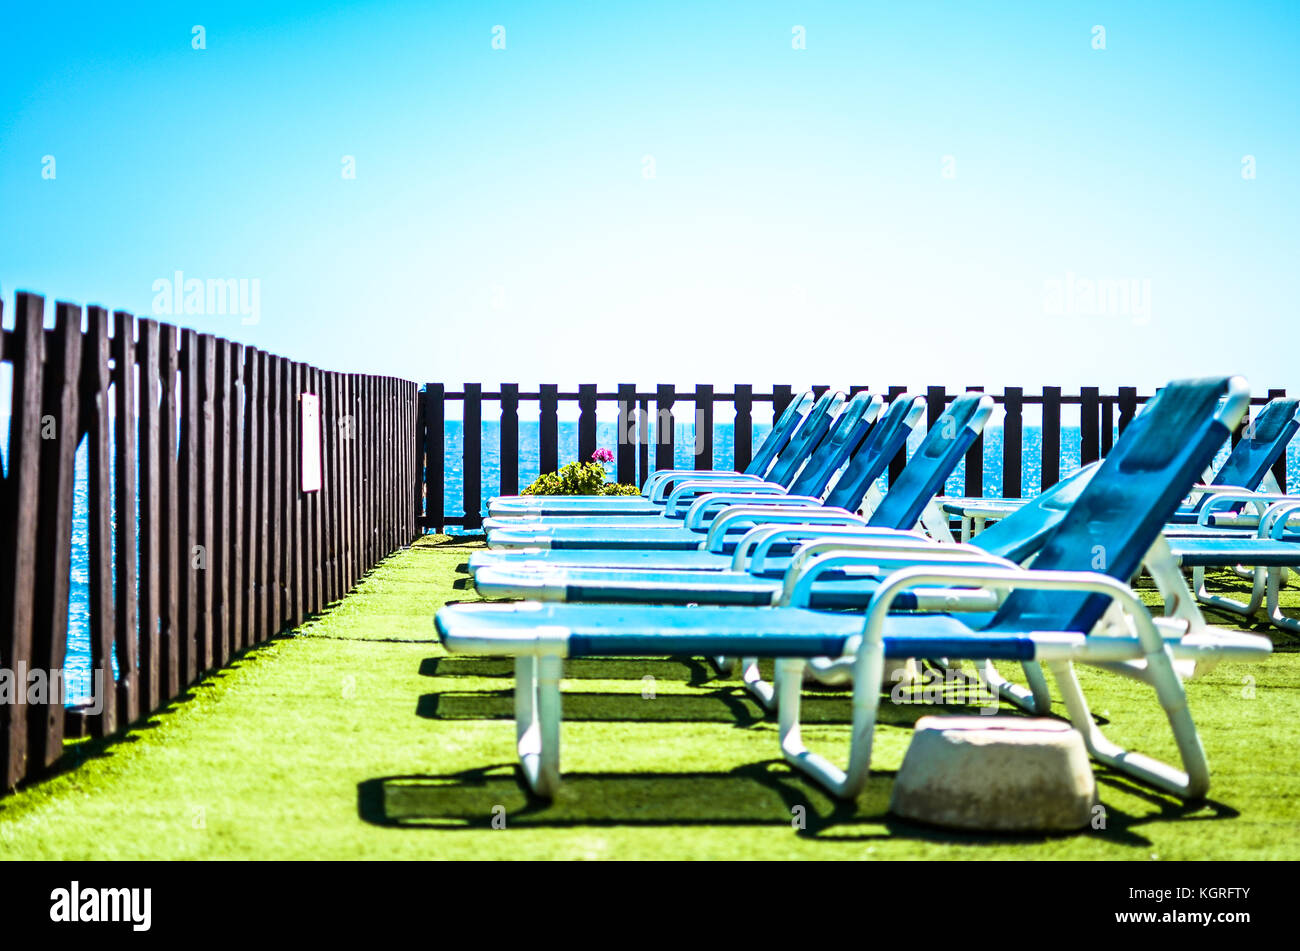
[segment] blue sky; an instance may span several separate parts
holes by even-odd
[[[153,314],[160,279],[257,281],[257,323],[226,312],[159,316],[333,369],[380,372],[426,381],[923,384],[1155,386],[1171,377],[1237,371],[1263,387],[1300,388],[1294,351],[1300,315],[1300,4],[951,3],[351,4],[341,10],[262,2],[177,5],[31,4],[7,11],[0,42],[0,288],[8,310],[15,288]],[[193,26],[203,26],[206,49],[193,49]],[[504,26],[505,49],[492,48],[495,26]]]

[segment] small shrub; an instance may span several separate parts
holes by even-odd
[[[542,474],[523,491],[523,495],[594,495],[633,496],[639,494],[639,489],[633,485],[606,482],[607,474],[604,463],[614,461],[613,453],[606,449],[598,449],[593,455],[591,461],[570,463],[562,467],[558,472]]]

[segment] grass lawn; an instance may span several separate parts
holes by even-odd
[[[1106,828],[1062,837],[992,837],[948,832],[895,820],[886,813],[892,780],[918,716],[955,708],[884,704],[869,788],[853,806],[837,805],[781,762],[774,729],[734,680],[717,680],[702,662],[659,659],[569,662],[566,669],[563,765],[568,785],[554,804],[531,803],[515,780],[510,661],[447,656],[435,640],[431,618],[444,601],[476,597],[464,569],[468,546],[438,535],[386,559],[350,596],[299,632],[252,651],[122,739],[70,744],[65,771],[0,800],[0,859],[377,858],[1018,858],[1159,859],[1293,858],[1300,846],[1300,658],[1296,636],[1272,632],[1277,651],[1261,666],[1224,665],[1187,688],[1212,768],[1211,800],[1191,808],[1097,768]],[[1084,670],[1083,684],[1113,739],[1170,758],[1174,748],[1152,690],[1111,675]],[[841,757],[847,747],[849,703],[845,694],[824,693],[808,701],[808,741]],[[806,829],[792,828],[792,808],[806,807]]]

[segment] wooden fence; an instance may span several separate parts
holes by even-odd
[[[419,395],[419,454],[423,459],[424,483],[416,498],[423,528],[439,531],[454,525],[471,532],[481,527],[483,403],[498,403],[500,417],[500,494],[519,492],[519,424],[521,403],[536,403],[539,423],[540,472],[554,472],[558,466],[558,411],[560,402],[578,403],[578,459],[588,459],[597,447],[597,405],[617,404],[619,437],[616,452],[616,480],[641,485],[652,470],[673,466],[675,412],[687,406],[696,424],[695,468],[745,468],[751,457],[755,406],[771,406],[773,415],[780,413],[795,395],[792,385],[774,385],[768,393],[756,392],[752,384],[735,384],[729,391],[699,383],[692,392],[679,393],[672,384],[660,384],[652,391],[638,390],[634,384],[619,384],[615,391],[600,392],[595,384],[581,384],[576,391],[562,392],[556,384],[542,384],[536,392],[522,392],[518,384],[503,384],[492,392],[475,382],[453,391],[443,383],[427,383]],[[1063,406],[1079,406],[1081,465],[1102,457],[1150,395],[1140,395],[1136,387],[1120,387],[1115,394],[1102,394],[1098,387],[1083,387],[1077,395],[1064,394],[1061,387],[1047,386],[1035,394],[1013,386],[991,396],[1004,410],[1001,470],[1003,497],[1021,497],[1025,406],[1041,407],[1041,487],[1051,487],[1061,479],[1061,419]],[[446,423],[448,403],[461,404],[464,436],[461,458],[463,510],[456,515],[445,512]],[[712,430],[719,403],[734,420],[734,451],[731,459],[715,459]],[[984,436],[967,452],[964,490],[966,495],[983,495]],[[931,424],[956,394],[934,385],[925,390]],[[908,390],[904,386],[890,386],[880,392],[889,401]],[[1280,485],[1286,486],[1286,464],[1284,458],[1273,468]],[[1272,388],[1252,401],[1257,406],[1286,391]],[[890,465],[890,478],[895,477],[907,460],[903,452]],[[651,441],[650,419],[664,422],[655,428],[659,438]],[[869,388],[860,385],[846,388],[851,394]],[[819,396],[829,388],[825,385],[812,387]],[[982,385],[965,388],[983,392]]]
[[[225,666],[236,653],[297,625],[343,595],[371,566],[420,532],[411,487],[420,485],[415,456],[417,385],[394,378],[329,372],[217,337],[98,307],[83,308],[59,302],[52,331],[44,328],[44,298],[19,292],[11,331],[0,333],[0,357],[13,367],[10,429],[0,514],[0,669],[53,672],[63,669],[67,644],[76,449],[83,438],[88,441],[88,554],[91,669],[104,672],[100,712],[65,707],[62,695],[0,704],[0,791],[44,771],[60,757],[66,734],[108,736],[174,700],[208,671]],[[312,457],[319,441],[320,489],[304,492],[304,456]],[[315,426],[304,422],[301,394],[320,400]]]

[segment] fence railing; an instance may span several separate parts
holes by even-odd
[[[771,405],[773,415],[779,414],[795,395],[792,385],[774,385],[768,393],[756,392],[751,384],[736,384],[727,390],[700,383],[692,391],[680,392],[672,385],[660,384],[651,391],[620,383],[614,391],[600,391],[595,384],[582,384],[574,391],[561,391],[558,385],[544,384],[535,391],[523,392],[518,384],[501,384],[497,390],[485,390],[481,383],[466,383],[457,391],[442,383],[427,383],[419,395],[419,448],[425,480],[416,497],[422,528],[438,531],[453,525],[471,532],[481,527],[482,464],[484,403],[499,407],[499,492],[506,495],[519,492],[519,425],[521,404],[537,404],[540,472],[558,469],[559,404],[577,403],[578,458],[586,460],[597,447],[597,409],[600,404],[617,404],[616,479],[640,485],[653,470],[673,466],[675,424],[687,406],[695,423],[694,467],[743,469],[751,459],[755,406]],[[1057,386],[1044,386],[1039,393],[1028,393],[1020,386],[989,394],[1002,409],[1002,497],[1021,497],[1025,407],[1041,408],[1041,488],[1053,486],[1062,477],[1062,407],[1080,407],[1080,465],[1103,457],[1149,395],[1139,394],[1136,387],[1121,387],[1113,394],[1103,394],[1098,387],[1082,387],[1078,394],[1066,394]],[[445,481],[447,470],[446,424],[448,404],[460,404],[464,439],[460,457],[463,509],[456,514],[446,512]],[[984,495],[985,442],[982,435],[966,454],[964,493],[973,496]],[[720,406],[734,421],[733,455],[728,459],[715,459],[712,428]],[[925,389],[929,424],[934,422],[957,393],[935,385]],[[1285,389],[1271,389],[1251,401],[1257,406],[1285,393]],[[890,386],[880,391],[888,401],[909,390],[904,386]],[[890,479],[895,477],[907,460],[905,450],[890,465]],[[1273,469],[1280,485],[1286,485],[1286,461],[1282,458]],[[842,388],[854,394],[870,387],[859,385]],[[812,387],[819,396],[829,388],[824,385]],[[650,436],[651,420],[656,421],[654,439]],[[965,389],[983,391],[980,385]]]
[[[45,680],[47,689],[0,701],[0,791],[39,773],[59,759],[66,734],[108,736],[182,695],[186,687],[239,652],[293,626],[341,596],[378,561],[420,531],[411,492],[420,483],[415,456],[417,385],[399,379],[329,372],[217,337],[98,307],[83,308],[59,302],[52,329],[44,329],[44,298],[19,292],[11,331],[0,333],[0,359],[12,365],[11,417],[0,511],[0,668]],[[86,569],[88,573],[90,666],[100,685],[86,706],[67,709],[55,682],[64,669],[68,639],[76,452],[83,438],[88,442]]]

